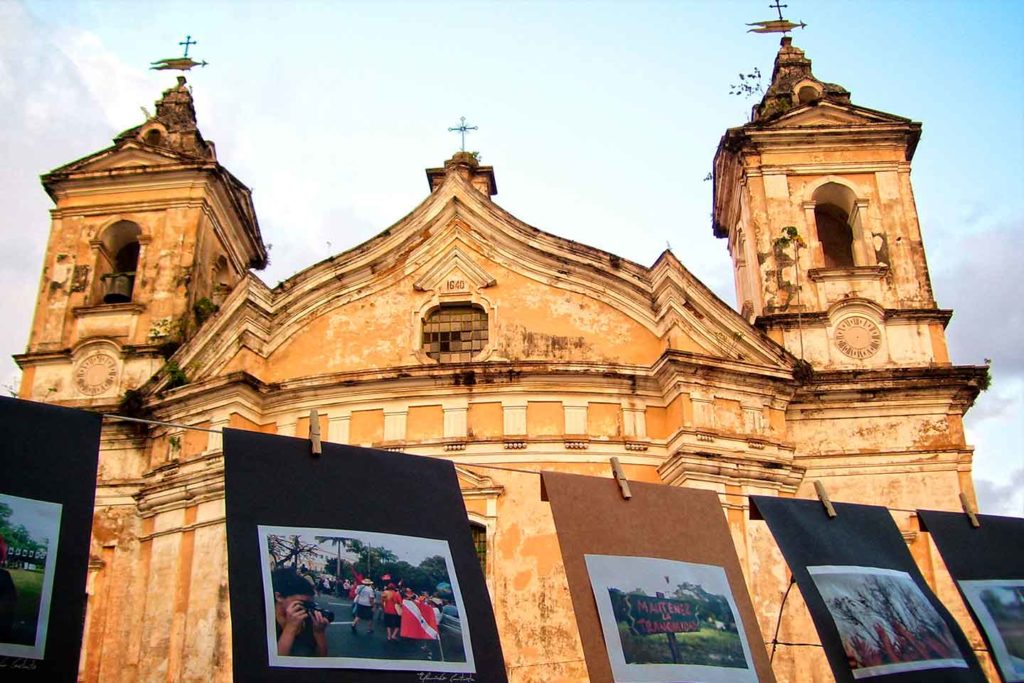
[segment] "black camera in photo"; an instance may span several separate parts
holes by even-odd
[[[447,541],[358,530],[259,526],[258,531],[266,613],[268,660],[271,667],[379,669],[472,674],[475,670],[465,607]]]

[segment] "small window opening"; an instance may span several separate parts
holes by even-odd
[[[151,145],[156,146],[160,144],[162,136],[160,131],[156,129],[152,129],[145,134],[144,139],[145,143]]]
[[[423,350],[430,357],[443,363],[468,362],[486,347],[488,339],[488,319],[483,307],[469,304],[443,305],[427,314],[423,320]]]
[[[231,271],[225,256],[221,255],[216,260],[212,274],[213,284],[211,298],[215,304],[220,305],[230,292],[232,288],[232,276]]]
[[[798,90],[798,100],[800,104],[807,104],[818,100],[820,97],[818,90],[810,85],[805,85]]]
[[[486,528],[482,525],[470,522],[470,527],[473,543],[482,571],[486,574],[487,549]]]

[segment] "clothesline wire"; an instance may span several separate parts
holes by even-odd
[[[104,413],[102,417],[106,419],[161,426],[219,434],[224,432],[220,429],[215,429],[183,424]],[[488,469],[541,476],[544,471],[521,468],[474,463],[463,464],[468,467]],[[753,498],[753,494],[722,492],[715,492],[720,496],[729,496],[747,499]],[[910,509],[885,506],[888,510],[893,511],[911,513],[916,513],[916,509]],[[435,456],[416,454],[422,457],[432,457],[440,459],[446,459],[439,456]]]
[[[109,419],[120,421],[125,421],[134,423],[149,424],[211,433],[222,434],[222,430],[200,427],[192,425],[184,425],[175,423],[110,414],[103,414],[102,417]]]

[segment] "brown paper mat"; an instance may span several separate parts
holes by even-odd
[[[723,567],[743,624],[758,680],[764,682],[774,682],[764,643],[743,577],[730,531],[716,492],[630,482],[633,498],[624,500],[614,479],[545,472],[542,476],[542,493],[550,502],[591,683],[610,683],[614,681],[584,555],[593,554],[650,557]]]

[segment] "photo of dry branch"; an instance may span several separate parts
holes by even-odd
[[[807,568],[837,628],[854,677],[858,679],[890,673],[942,668],[964,668],[968,667],[947,624],[907,572],[858,566],[818,566]]]

